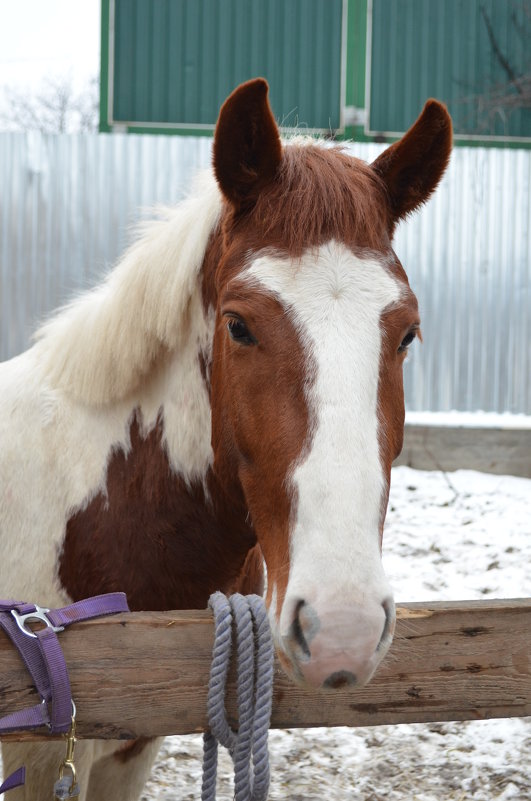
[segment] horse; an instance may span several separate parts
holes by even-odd
[[[215,131],[212,166],[184,201],[147,225],[101,285],[75,299],[42,325],[31,348],[0,367],[0,594],[55,607],[99,593],[124,590],[132,610],[204,608],[213,590],[263,593],[266,570],[265,598],[278,657],[285,672],[301,685],[314,688],[363,687],[389,650],[396,622],[393,597],[380,560],[392,460],[401,452],[404,425],[403,364],[409,345],[420,334],[418,304],[391,243],[396,224],[431,197],[448,163],[452,138],[451,120],[443,104],[430,99],[409,131],[369,165],[353,157],[342,146],[299,137],[283,143],[269,103],[267,81],[257,78],[239,86],[222,105]],[[82,801],[130,801],[140,795],[160,742],[142,740],[131,743],[80,741],[75,753]],[[5,743],[2,758],[7,773],[25,762],[27,785],[13,792],[13,801],[47,800],[62,756],[63,744]]]

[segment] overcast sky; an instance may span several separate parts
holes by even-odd
[[[93,76],[99,75],[100,53],[100,0],[0,0],[0,92],[9,87],[32,90],[47,76],[57,77],[67,76],[71,78],[74,88],[79,89]]]

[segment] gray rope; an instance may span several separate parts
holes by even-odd
[[[209,605],[214,612],[215,634],[207,704],[210,732],[204,735],[202,801],[216,801],[216,787],[218,752],[218,742],[228,749],[233,761],[235,776],[235,801],[266,801],[270,782],[268,746],[268,732],[271,712],[273,679],[273,645],[264,600],[256,595],[243,596],[237,593],[228,599],[218,591],[209,598]],[[234,623],[237,655],[237,684],[238,730],[233,732],[227,721],[225,706],[226,681],[231,657]]]

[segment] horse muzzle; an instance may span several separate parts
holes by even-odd
[[[338,689],[342,687],[362,687],[368,682],[389,649],[395,628],[395,604],[389,595],[382,600],[339,606],[332,604],[312,604],[305,600],[287,598],[283,606],[280,623],[280,635],[277,639],[279,661],[286,672],[298,683],[304,686],[314,688]]]

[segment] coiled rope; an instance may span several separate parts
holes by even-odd
[[[210,732],[204,735],[202,801],[215,801],[218,757],[218,742],[228,749],[234,763],[235,801],[267,801],[270,777],[268,746],[268,732],[271,712],[273,679],[273,643],[263,599],[256,595],[232,595],[229,599],[218,591],[209,598],[209,605],[214,612],[215,634],[207,704]],[[234,624],[237,653],[237,682],[238,730],[233,732],[227,721],[225,705],[226,682],[231,657]]]

